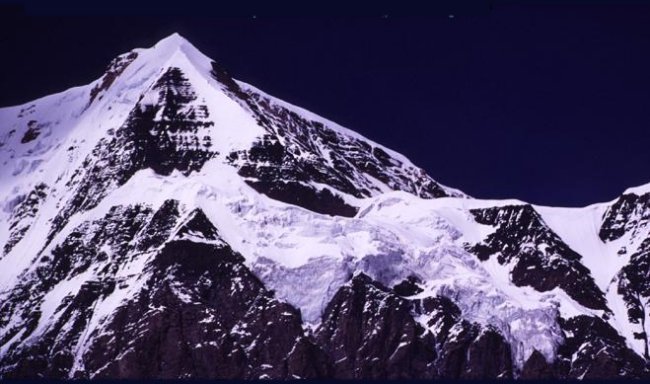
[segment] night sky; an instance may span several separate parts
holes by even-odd
[[[136,47],[147,47],[176,30],[207,55],[215,59],[236,78],[250,83],[270,94],[329,118],[401,153],[429,172],[436,180],[479,198],[516,198],[544,205],[579,206],[613,199],[628,187],[650,182],[650,6],[602,6],[504,5],[495,4],[484,8],[426,14],[369,12],[359,15],[283,15],[281,10],[224,15],[180,13],[176,16],[150,14],[141,16],[68,16],[20,16],[21,12],[4,12],[0,29],[0,106],[18,104],[97,79],[114,56]]]

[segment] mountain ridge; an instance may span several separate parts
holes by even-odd
[[[440,184],[402,155],[308,111],[279,100],[235,79],[176,33],[147,49],[136,49],[115,59],[98,81],[22,105],[0,109],[0,158],[3,182],[0,218],[0,377],[151,378],[281,378],[304,377],[367,378],[451,378],[534,377],[577,378],[646,377],[648,344],[645,321],[650,293],[636,271],[646,271],[650,188],[629,188],[618,199],[581,208],[542,207],[517,200],[481,200]],[[234,307],[231,317],[216,312],[221,307]],[[284,352],[275,357],[269,347],[281,344]],[[153,355],[157,364],[142,365],[142,358]],[[100,350],[111,350],[110,357],[101,357]]]

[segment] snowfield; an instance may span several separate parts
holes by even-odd
[[[349,217],[318,212],[262,192],[251,182],[262,176],[243,175],[229,156],[234,152],[248,151],[270,132],[259,117],[259,105],[234,96],[233,85],[225,85],[211,74],[213,62],[176,33],[148,49],[134,49],[136,55],[106,88],[103,79],[22,105],[0,109],[0,252],[11,241],[13,245],[0,255],[0,302],[10,299],[16,286],[28,283],[57,248],[88,223],[100,221],[120,206],[140,206],[155,212],[172,199],[178,202],[179,219],[169,231],[169,239],[227,245],[244,257],[246,266],[281,300],[299,309],[308,329],[317,329],[329,301],[359,271],[390,288],[411,276],[418,277],[422,291],[410,298],[449,297],[460,309],[464,320],[496,328],[511,345],[514,366],[520,371],[535,349],[551,364],[568,336],[557,321],[583,315],[604,318],[636,353],[643,356],[647,341],[633,337],[642,327],[628,318],[627,305],[618,291],[617,276],[648,236],[648,228],[641,226],[609,242],[599,236],[606,214],[615,201],[578,208],[531,206],[541,219],[543,230],[555,235],[576,253],[605,297],[608,310],[591,308],[576,301],[574,294],[558,286],[545,291],[512,282],[517,260],[501,263],[497,254],[482,261],[471,248],[497,235],[498,226],[478,223],[476,211],[529,205],[519,200],[485,200],[469,197],[455,189],[440,185],[446,196],[424,198],[419,184],[402,186],[392,174],[383,181],[349,162],[352,183],[368,191],[351,194],[337,184],[305,179],[298,184],[315,191],[328,191],[357,212]],[[134,109],[156,104],[166,97],[186,97],[181,93],[169,96],[156,86],[169,68],[179,68],[192,89],[192,101],[174,114],[188,116],[204,111],[207,116],[196,119],[210,124],[172,136],[189,151],[204,150],[202,142],[210,142],[210,157],[197,169],[174,169],[166,175],[150,168],[138,169],[122,183],[110,179],[96,204],[74,204],[83,178],[91,174],[90,167],[109,168],[115,164],[97,154],[103,140],[114,137],[130,120]],[[118,287],[96,303],[75,349],[73,372],[84,370],[83,356],[92,338],[109,331],[102,328],[123,304],[143,293],[144,283],[151,272],[146,269],[165,242],[155,248],[134,251],[138,240],[130,240],[126,254],[117,242],[104,239],[99,251],[107,258],[48,287],[38,301],[39,320],[28,338],[20,332],[9,338],[1,337],[22,324],[20,309],[0,316],[0,357],[35,342],[64,312],[60,304],[88,282],[100,281],[112,258],[125,257],[114,275]],[[310,122],[316,122],[342,137],[363,141],[373,148],[380,148],[396,164],[394,174],[412,175],[416,168],[407,158],[326,119],[272,97],[244,82],[236,82],[242,93],[253,94]],[[217,230],[221,240],[210,239],[195,231],[177,235],[198,207]],[[339,150],[315,140],[294,156],[307,162],[318,152],[325,158]],[[534,240],[520,245],[548,258],[550,264],[558,257],[553,244]],[[18,215],[19,208],[39,182],[47,185],[46,196],[24,209],[31,214]],[[75,207],[55,231],[54,224],[65,207]],[[650,184],[624,192],[640,196],[650,193]],[[416,318],[425,329],[436,332],[425,314]],[[153,120],[165,124],[165,108],[160,108]],[[84,245],[98,240],[90,231],[80,240]],[[271,160],[259,159],[256,167],[272,166]],[[178,296],[191,301],[191,296],[179,289]],[[289,138],[278,136],[281,144],[289,146]],[[142,212],[145,224],[154,219]],[[142,226],[133,238],[146,231]],[[151,135],[161,134],[152,127]]]

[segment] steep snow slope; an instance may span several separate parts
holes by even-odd
[[[586,377],[639,376],[643,373],[641,355],[648,355],[644,324],[650,291],[634,271],[646,271],[649,208],[647,187],[627,191],[618,201],[577,209],[538,207],[516,200],[478,200],[440,184],[403,156],[343,127],[236,80],[176,33],[148,49],[137,49],[116,58],[96,82],[20,106],[0,109],[0,219],[0,377],[259,377],[445,377],[520,376]],[[234,369],[214,372],[182,360],[191,354],[196,361],[218,361]],[[270,359],[267,348],[277,342],[286,349],[286,360]],[[156,355],[164,364],[134,368],[140,356]],[[358,316],[375,325],[356,339]],[[188,350],[172,361],[163,360],[182,341]],[[381,319],[388,318],[411,330],[408,336]],[[232,316],[217,314],[220,307],[233,305]],[[179,320],[160,329],[161,318]],[[167,329],[163,347],[147,338],[160,339]],[[344,351],[328,340],[336,340],[346,345]],[[394,341],[376,342],[377,334]],[[220,334],[213,340],[201,332]],[[488,356],[496,347],[499,357]]]
[[[623,217],[620,213],[615,211],[617,200],[606,203],[596,204],[582,208],[564,208],[536,207],[550,227],[573,249],[583,256],[582,262],[590,271],[601,290],[606,293],[609,307],[614,315],[609,322],[626,338],[628,345],[638,353],[647,356],[647,347],[648,343],[645,337],[635,337],[636,334],[647,332],[638,319],[634,320],[628,313],[629,305],[623,298],[624,288],[619,288],[622,270],[628,266],[635,267],[630,262],[630,256],[636,252],[644,239],[648,239],[649,231],[643,224],[637,224],[645,214],[644,204],[637,208],[634,217]],[[608,239],[602,235],[608,230],[607,221],[610,212],[614,212],[621,223],[632,223],[629,230],[624,232],[618,238]],[[627,189],[622,196],[647,196],[650,191],[650,184]],[[647,309],[648,302],[644,304]]]

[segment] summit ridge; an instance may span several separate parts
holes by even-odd
[[[639,378],[648,377],[648,341],[650,229],[650,190],[644,187],[629,189],[615,200],[582,208],[543,207],[516,200],[482,200],[441,184],[403,155],[320,116],[276,98],[232,76],[176,32],[148,48],[138,48],[116,57],[96,81],[17,106],[0,109],[0,371],[0,378],[330,378]]]

